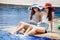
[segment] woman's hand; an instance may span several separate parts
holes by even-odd
[[[41,22],[39,22],[38,21],[37,26],[40,26]]]

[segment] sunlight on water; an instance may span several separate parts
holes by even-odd
[[[49,38],[42,37],[30,36],[25,36],[18,34],[11,35],[11,34],[5,31],[0,31],[0,40],[52,40]]]

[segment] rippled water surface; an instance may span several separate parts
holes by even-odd
[[[5,31],[0,31],[0,40],[52,40],[49,38],[44,37],[40,37],[29,35],[31,36],[26,36],[26,37],[19,34],[12,35],[9,33]]]

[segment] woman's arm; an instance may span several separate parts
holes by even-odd
[[[54,12],[52,12],[52,23],[54,20]]]
[[[42,22],[42,16],[43,16],[41,12],[40,14],[40,18],[39,22]]]
[[[54,12],[52,12],[52,19],[50,23],[51,25],[51,31],[52,33],[52,29],[54,20]]]
[[[30,16],[30,20],[32,20],[32,15],[30,14],[29,18]]]

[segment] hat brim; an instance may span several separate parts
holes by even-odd
[[[49,6],[43,6],[43,10],[44,9],[48,7],[51,7]],[[54,12],[54,8],[52,6],[51,9],[52,7],[52,12]]]
[[[32,8],[39,8],[41,10],[44,8],[42,7],[29,7],[28,9],[32,10]]]

